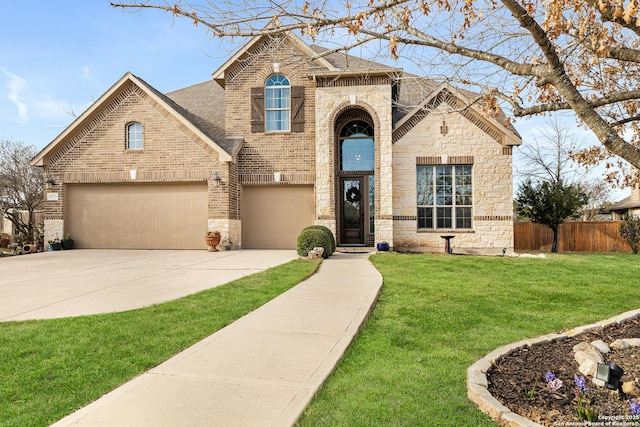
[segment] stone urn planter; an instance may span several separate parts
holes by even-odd
[[[205,241],[206,243],[209,247],[208,251],[211,252],[216,252],[219,250],[216,248],[220,243],[221,239],[221,235],[218,231],[214,231],[212,232],[208,232],[205,236]]]

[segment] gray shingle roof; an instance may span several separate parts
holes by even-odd
[[[608,211],[624,211],[624,210],[640,208],[640,189],[636,188],[633,188],[630,196],[627,197],[608,207]]]
[[[225,133],[224,100],[225,96],[224,89],[212,79],[189,87],[171,92],[165,95],[159,94],[190,122],[208,136],[225,151],[232,155],[243,141],[238,138],[227,138]],[[398,92],[394,104],[393,120],[394,125],[418,106],[439,86],[440,82],[427,78],[405,73],[400,69],[350,55],[340,52],[329,52],[330,50],[321,46],[311,45],[311,49],[318,54],[328,53],[322,57],[340,72],[365,74],[370,73],[387,73],[394,78],[399,79],[399,83],[396,88]],[[310,74],[320,74],[332,71],[315,62],[309,69]],[[465,95],[472,98],[478,95],[467,90],[459,90]],[[510,125],[510,130],[518,135],[514,127]],[[502,115],[498,120],[502,120],[506,117]],[[157,91],[150,86],[151,90]]]
[[[357,57],[341,52],[332,52],[322,56],[322,57],[333,66],[343,72],[357,72],[361,73],[374,72],[398,72],[400,69]],[[315,45],[310,45],[311,49],[319,55],[329,52],[331,50],[321,46]],[[311,67],[309,71],[310,73],[326,71],[323,67],[318,66],[316,67]]]
[[[214,141],[218,145],[229,154],[234,154],[238,140],[231,140],[226,138],[225,127],[224,89],[219,84],[213,80],[209,80],[202,83],[196,84],[182,89],[167,93],[165,97],[169,99],[173,107],[188,120]]]

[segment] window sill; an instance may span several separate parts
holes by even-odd
[[[144,149],[126,149],[125,148],[124,153],[131,154],[140,154],[144,153]]]
[[[468,234],[475,233],[475,230],[471,229],[446,229],[442,228],[444,229],[417,229],[417,233],[438,234],[448,234],[452,233],[463,234]]]

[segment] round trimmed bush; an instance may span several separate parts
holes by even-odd
[[[322,231],[326,234],[330,242],[330,251],[328,256],[332,255],[335,252],[336,248],[336,242],[333,234],[330,229],[325,226],[319,225],[312,225],[305,228],[306,229],[314,229]]]
[[[301,256],[307,256],[309,251],[313,250],[316,247],[321,247],[324,249],[323,258],[327,258],[330,254],[331,244],[329,239],[324,231],[316,229],[309,229],[307,228],[302,231],[298,237],[297,242],[297,253]]]

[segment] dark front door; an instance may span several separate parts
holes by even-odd
[[[341,188],[342,192],[341,209],[341,236],[340,243],[345,244],[364,244],[364,202],[367,198],[363,198],[364,188],[363,181],[363,177],[349,177],[347,178],[341,178]]]

